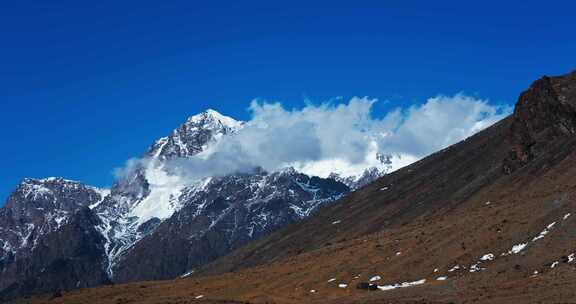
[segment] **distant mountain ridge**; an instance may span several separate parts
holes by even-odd
[[[0,289],[5,297],[62,289],[95,286],[112,282],[175,278],[225,254],[242,245],[310,215],[323,206],[362,186],[386,173],[386,169],[368,168],[362,176],[345,178],[334,175],[328,178],[310,177],[289,167],[276,172],[266,172],[256,167],[253,172],[239,173],[221,177],[208,177],[193,181],[181,180],[166,171],[165,165],[169,160],[192,157],[207,151],[219,141],[238,132],[245,124],[212,110],[208,110],[191,117],[168,136],[158,139],[143,156],[144,161],[138,162],[109,189],[100,189],[60,178],[26,179],[17,188],[0,211]]]

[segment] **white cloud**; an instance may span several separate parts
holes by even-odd
[[[420,158],[457,142],[468,137],[489,126],[508,115],[512,110],[508,107],[490,105],[487,100],[482,100],[460,94],[453,96],[439,96],[428,99],[426,103],[419,106],[413,106],[404,111],[397,110],[390,115],[396,115],[397,123],[393,130],[389,132],[381,143],[381,148],[391,153],[405,153]]]
[[[372,118],[371,111],[376,99],[354,97],[346,104],[332,104],[308,105],[301,109],[288,110],[279,103],[253,101],[250,106],[252,117],[236,135],[224,138],[207,152],[195,158],[174,160],[170,164],[171,170],[195,179],[207,176],[220,175],[249,170],[257,166],[272,171],[288,166],[293,166],[303,172],[314,175],[326,176],[333,171],[345,176],[361,174],[364,169],[380,164],[375,157],[378,152],[394,155],[392,167],[397,169],[440,149],[464,139],[501,119],[510,113],[510,108],[492,105],[486,101],[458,94],[454,96],[440,96],[428,99],[424,104],[412,106],[408,109],[394,108],[381,119]]]

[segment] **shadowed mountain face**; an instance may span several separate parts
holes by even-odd
[[[0,211],[0,295],[6,299],[29,294],[96,286],[109,283],[177,278],[251,241],[311,215],[321,208],[348,193],[350,188],[362,185],[382,175],[384,171],[370,168],[362,177],[345,179],[311,177],[289,168],[276,172],[265,172],[257,167],[251,172],[232,174],[227,176],[188,180],[172,174],[167,164],[172,161],[181,161],[207,152],[221,140],[237,133],[245,124],[211,110],[191,117],[167,137],[157,140],[137,163],[131,164],[110,190],[96,188],[60,178],[26,179],[17,188]]]
[[[306,217],[348,191],[348,187],[338,182],[328,179],[314,178],[289,170],[270,174],[264,172],[248,175],[237,175],[211,180],[202,192],[196,193],[184,193],[185,206],[171,217],[160,224],[154,232],[139,242],[124,256],[115,272],[117,281],[128,281],[173,278],[192,272],[195,268],[213,260],[250,241],[261,237],[282,227]]]
[[[0,211],[0,276],[0,289],[8,288],[8,292],[17,294],[21,290],[27,292],[37,289],[49,290],[58,286],[61,282],[54,278],[59,276],[66,277],[66,284],[77,284],[79,288],[109,282],[99,266],[103,261],[100,255],[103,241],[95,229],[100,220],[90,211],[89,207],[102,201],[107,193],[106,191],[86,186],[79,183],[58,178],[49,178],[43,180],[25,179],[9,198],[6,204]],[[82,273],[88,268],[93,269],[88,273]],[[56,272],[61,274],[52,276]],[[83,281],[76,281],[80,277]]]
[[[511,152],[505,163],[505,171],[510,172],[536,158],[550,149],[550,146],[569,138],[576,133],[576,84],[576,72],[563,77],[544,77],[538,80],[525,92],[521,95],[514,112],[512,124],[509,130],[509,141],[512,146]]]
[[[147,283],[142,291],[140,283],[85,290],[64,295],[61,302],[88,303],[88,299],[98,296],[107,300],[101,303],[114,303],[113,296],[143,303],[158,303],[202,300],[206,303],[490,303],[565,303],[575,299],[576,235],[576,134],[576,73],[563,76],[542,78],[521,94],[513,115],[480,133],[409,166],[387,175],[321,209],[312,216],[250,243],[219,259],[198,269],[190,278],[173,281]]]

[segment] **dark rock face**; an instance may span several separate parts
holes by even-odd
[[[7,203],[0,211],[0,283],[1,297],[7,297],[36,292],[48,292],[55,288],[66,289],[99,285],[107,280],[99,275],[102,240],[94,228],[100,221],[87,207],[98,203],[103,199],[104,193],[98,189],[85,186],[79,183],[58,178],[50,178],[42,180],[27,179],[22,182],[9,198]]]
[[[311,178],[290,169],[282,172],[272,173],[261,172],[251,175],[245,174],[213,179],[202,191],[191,196],[184,193],[181,198],[185,201],[185,207],[161,224],[154,232],[143,239],[121,260],[114,271],[116,280],[121,282],[143,280],[154,280],[178,277],[231,251],[253,240],[257,239],[289,224],[308,216],[326,204],[333,201],[349,191],[348,187],[331,179]]]
[[[44,236],[27,256],[23,256],[8,267],[7,272],[12,272],[16,277],[15,282],[9,285],[0,295],[5,298],[9,298],[24,294],[39,293],[45,293],[57,290],[67,290],[101,285],[109,282],[106,274],[102,267],[103,261],[102,255],[104,240],[95,227],[99,222],[98,218],[88,207],[83,207],[72,216],[69,222],[57,230]]]
[[[512,147],[509,155],[504,162],[504,170],[509,173],[524,165],[536,157],[551,144],[560,139],[570,137],[576,133],[576,72],[567,75],[558,77],[544,77],[534,82],[528,90],[521,94],[515,107],[512,124],[510,128],[508,138]]]

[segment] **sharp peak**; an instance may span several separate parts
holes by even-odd
[[[215,110],[211,108],[209,108],[205,110],[194,115],[190,116],[188,120],[198,119],[203,118],[210,117],[220,119],[233,119],[233,118],[226,116]]]
[[[202,112],[210,115],[218,115],[222,116],[222,114],[216,110],[212,109],[213,108],[209,108]]]
[[[220,112],[211,108],[208,108],[204,110],[192,116],[192,117],[199,116],[207,116],[205,115],[214,116],[224,116]]]
[[[209,108],[201,112],[189,117],[185,123],[197,123],[214,122],[218,122],[226,126],[233,127],[237,127],[241,126],[243,122],[222,114],[219,112],[211,108]]]

